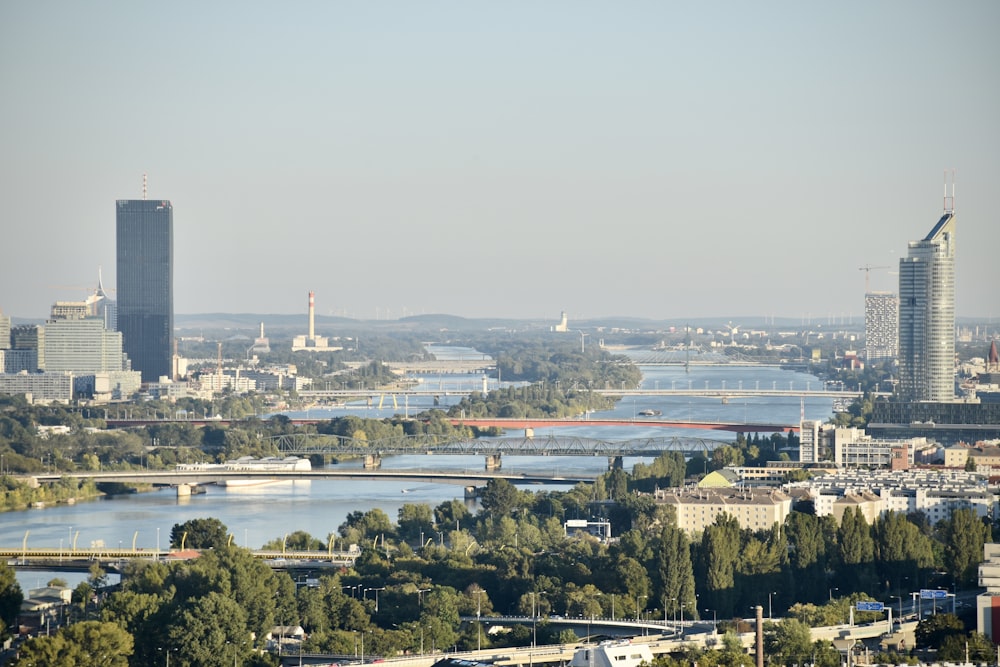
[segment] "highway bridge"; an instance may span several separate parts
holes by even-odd
[[[221,484],[232,480],[283,481],[310,480],[387,480],[432,483],[448,483],[469,486],[482,485],[492,479],[504,479],[516,484],[574,484],[580,482],[593,481],[593,477],[576,475],[568,476],[537,474],[512,474],[494,470],[452,472],[428,470],[424,471],[385,471],[369,469],[338,470],[320,469],[308,471],[274,470],[210,470],[170,470],[162,471],[144,470],[122,471],[52,472],[26,476],[40,483],[54,483],[64,478],[87,479],[100,483],[146,484],[154,486],[194,486],[210,484]]]

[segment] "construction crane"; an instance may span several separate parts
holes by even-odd
[[[887,269],[891,267],[887,266],[880,266],[866,265],[858,268],[865,271],[865,294],[870,293],[870,274],[871,270],[878,269]]]

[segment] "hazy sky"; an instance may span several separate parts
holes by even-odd
[[[142,173],[148,173],[150,198],[171,200],[175,210],[175,312],[304,312],[309,289],[317,291],[317,312],[365,318],[439,312],[474,317],[642,316],[653,318],[858,315],[863,311],[864,264],[892,266],[872,271],[872,288],[895,289],[897,259],[933,226],[941,213],[943,169],[957,168],[957,315],[999,316],[1000,264],[1000,2],[554,2],[0,2],[0,311],[20,317],[43,317],[54,300],[81,298],[102,265],[107,286],[115,286],[115,199],[141,198]]]

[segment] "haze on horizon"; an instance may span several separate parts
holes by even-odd
[[[465,2],[137,3],[57,1],[0,5],[0,138],[0,200],[4,203],[0,263],[0,313],[44,318],[52,301],[81,299],[102,266],[105,286],[115,285],[115,199],[141,199],[142,173],[149,174],[149,197],[172,200],[175,230],[175,313],[305,313],[307,291],[316,290],[318,314],[370,319],[427,313],[480,317],[578,319],[626,315],[660,320],[712,316],[859,317],[863,311],[864,264],[890,267],[871,271],[872,289],[895,290],[897,259],[933,226],[942,211],[942,170],[957,168],[957,315],[996,317],[1000,163],[1000,4],[990,1],[845,3]]]

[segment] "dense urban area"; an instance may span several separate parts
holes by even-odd
[[[1,611],[7,637],[39,635],[17,645],[16,665],[91,664],[81,657],[103,652],[113,665],[153,665],[169,657],[174,665],[275,664],[280,656],[328,656],[327,664],[471,651],[478,657],[512,647],[574,644],[599,639],[598,620],[658,622],[674,646],[655,655],[655,664],[752,665],[743,634],[754,631],[753,608],[767,608],[763,634],[768,664],[839,665],[846,651],[874,662],[915,662],[930,651],[936,660],[992,660],[994,643],[976,627],[975,599],[985,547],[995,536],[995,489],[976,471],[990,450],[959,446],[966,458],[946,468],[946,449],[928,441],[910,449],[906,465],[836,466],[839,445],[815,443],[816,461],[802,461],[800,433],[735,433],[730,443],[696,455],[667,451],[628,470],[616,468],[566,491],[524,490],[504,479],[491,479],[479,491],[476,503],[404,504],[395,517],[377,509],[358,509],[330,535],[311,535],[293,526],[262,547],[282,553],[358,550],[336,569],[300,563],[277,569],[235,541],[229,528],[212,516],[175,524],[165,556],[92,563],[87,580],[72,588],[65,604],[28,606],[10,563],[3,568]],[[369,332],[338,350],[258,353],[248,365],[243,341],[181,341],[191,377],[229,378],[230,385],[208,398],[144,394],[136,400],[34,403],[21,396],[0,397],[0,452],[3,456],[3,507],[13,511],[113,494],[149,491],[149,485],[111,483],[64,475],[52,484],[31,485],[32,475],[94,471],[171,470],[179,465],[278,456],[275,436],[305,433],[372,442],[454,440],[501,435],[500,429],[464,426],[458,417],[570,417],[610,409],[620,397],[594,390],[638,387],[641,370],[621,349],[674,350],[683,364],[693,350],[715,350],[722,360],[771,363],[806,370],[832,389],[857,388],[860,397],[846,401],[817,434],[864,430],[893,379],[891,364],[857,364],[845,326],[785,337],[778,346],[768,336],[719,331],[595,331],[603,345],[549,331],[457,334],[447,343],[475,349],[497,360],[493,374],[510,384],[486,393],[474,391],[453,405],[385,419],[346,416],[297,424],[284,413],[345,399],[309,397],[306,387],[331,386],[360,396],[404,387],[393,362],[430,362],[423,332]],[[813,628],[878,623],[885,614],[861,609],[879,600],[899,607],[895,625],[876,639],[847,649],[835,638],[814,639]],[[235,383],[240,374],[280,365],[295,372],[299,387],[242,391]],[[981,341],[958,345],[967,382],[985,361]],[[946,590],[947,598],[921,619],[912,604],[911,591]],[[915,490],[933,474],[942,503],[915,505],[914,500],[937,492],[907,490],[908,474]],[[334,465],[353,454],[312,456],[314,468]],[[107,428],[124,410],[139,426]],[[108,584],[108,566],[121,571],[120,583]],[[881,481],[873,467],[885,468],[893,482]],[[58,576],[42,594],[60,589]]]

